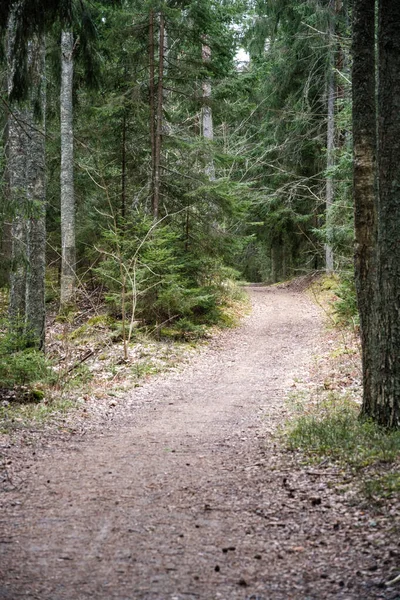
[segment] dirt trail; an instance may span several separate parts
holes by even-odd
[[[5,505],[1,513],[0,550],[0,598],[51,600],[237,600],[278,600],[391,598],[371,578],[363,575],[376,560],[372,552],[358,556],[358,533],[340,500],[331,501],[329,488],[317,475],[303,471],[291,480],[292,457],[276,450],[271,434],[285,416],[285,398],[295,377],[302,377],[307,371],[322,326],[317,308],[303,295],[286,289],[254,287],[251,291],[254,309],[241,328],[224,335],[217,346],[202,353],[183,371],[165,376],[134,391],[112,427],[73,444],[47,450],[29,469],[23,489],[5,494]]]

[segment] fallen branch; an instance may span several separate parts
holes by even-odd
[[[94,350],[90,350],[78,361],[71,366],[66,372],[65,374],[69,374],[71,372],[81,364],[84,362],[94,354]]]
[[[386,586],[391,586],[399,582],[400,582],[400,574],[393,579],[385,583]]]

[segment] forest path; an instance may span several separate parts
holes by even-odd
[[[200,354],[182,371],[164,376],[134,391],[119,420],[108,430],[47,452],[30,467],[23,489],[8,493],[1,517],[3,534],[0,543],[0,598],[51,600],[240,600],[269,600],[384,597],[367,594],[341,581],[342,573],[360,564],[347,531],[338,532],[341,507],[329,502],[329,489],[304,471],[291,480],[291,457],[275,447],[272,432],[283,422],[286,411],[284,400],[295,377],[305,376],[322,328],[319,311],[304,294],[281,288],[251,287],[253,311],[240,328],[222,335],[218,343]]]

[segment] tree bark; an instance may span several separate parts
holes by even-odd
[[[161,12],[159,18],[159,25],[160,29],[159,34],[159,56],[158,71],[157,94],[156,126],[155,145],[154,170],[153,204],[153,215],[156,220],[159,214],[160,191],[161,181],[161,154],[162,138],[163,116],[163,101],[164,97],[163,90],[164,58],[164,27],[165,23],[164,16]]]
[[[31,83],[32,89],[31,96],[35,95],[31,102],[37,101],[39,105],[39,119],[35,119],[32,111],[29,121],[29,139],[27,145],[27,163],[26,177],[29,212],[27,223],[27,261],[26,298],[26,332],[29,343],[39,349],[44,350],[45,344],[45,280],[46,220],[45,162],[45,48],[45,41],[42,37],[31,40],[28,54],[31,65],[32,79]]]
[[[151,201],[151,207],[153,216],[155,211],[154,200],[154,180],[155,166],[156,144],[156,137],[155,133],[156,129],[155,124],[155,57],[154,34],[154,10],[151,8],[149,18],[149,100],[150,116],[149,114],[150,121],[149,125],[150,133],[151,155],[150,181]]]
[[[379,383],[376,394],[372,401],[368,414],[384,426],[393,427],[400,427],[400,241],[400,34],[400,3],[389,0],[379,0],[378,53],[379,58],[378,69],[378,169],[379,191],[378,218],[379,271],[380,302],[378,310]]]
[[[202,84],[202,98],[203,102],[202,111],[202,132],[205,139],[212,142],[214,138],[213,126],[212,109],[210,104],[212,91],[210,79],[205,79]],[[211,49],[207,44],[203,43],[202,48],[202,60],[204,65],[210,62],[211,56]],[[215,169],[213,161],[211,157],[205,169],[206,174],[210,180],[215,180]]]
[[[122,123],[122,129],[121,158],[121,216],[123,220],[125,220],[126,212],[126,134],[127,126],[126,109],[124,104],[123,110]]]
[[[23,325],[25,315],[27,240],[26,216],[27,212],[26,181],[27,138],[26,124],[27,120],[27,114],[14,105],[8,116],[8,168],[10,201],[14,215],[11,227],[11,253],[10,292],[9,315],[12,327],[17,325],[19,330]],[[15,16],[12,12],[9,22],[7,44],[7,60],[8,94],[12,93],[15,64],[13,54],[13,50],[15,34]]]
[[[329,46],[328,76],[327,83],[327,166],[328,174],[326,178],[326,231],[327,241],[325,245],[325,265],[327,273],[332,273],[334,269],[334,260],[332,244],[332,238],[331,211],[334,199],[334,187],[332,173],[328,172],[333,168],[335,161],[334,157],[335,147],[335,76],[334,71],[335,57],[335,44],[334,40],[335,34],[335,24],[333,6],[331,1],[329,11],[329,24],[328,28]]]
[[[74,303],[75,299],[76,267],[75,224],[74,172],[73,121],[73,100],[72,96],[73,88],[73,32],[64,30],[61,35],[61,81],[60,104],[61,152],[61,174],[60,178],[61,194],[61,243],[62,247],[61,268],[61,298],[60,303],[62,308]]]
[[[362,413],[367,416],[374,414],[375,395],[374,388],[376,379],[377,343],[376,305],[378,301],[378,291],[376,283],[376,239],[377,231],[376,208],[376,135],[375,52],[375,0],[355,0],[353,6],[353,71],[352,75],[353,113],[353,155],[354,159],[353,182],[355,233],[355,277],[361,328],[363,383],[363,400]]]

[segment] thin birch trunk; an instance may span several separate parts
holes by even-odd
[[[40,107],[40,120],[34,119],[32,109],[30,116],[29,139],[27,145],[27,166],[26,175],[29,216],[27,222],[27,261],[26,298],[26,332],[30,344],[44,351],[45,345],[45,261],[46,239],[46,203],[45,180],[45,79],[45,42],[44,37],[33,39],[29,44],[29,60],[31,64],[32,79],[31,83],[32,89],[31,96],[36,95],[31,100],[31,105],[36,98]]]
[[[61,309],[75,302],[76,268],[75,225],[74,171],[73,124],[73,100],[72,96],[73,88],[73,32],[64,30],[61,35],[61,77],[60,110],[61,150],[61,174],[60,178],[61,194],[61,243],[62,247],[61,268]]]

